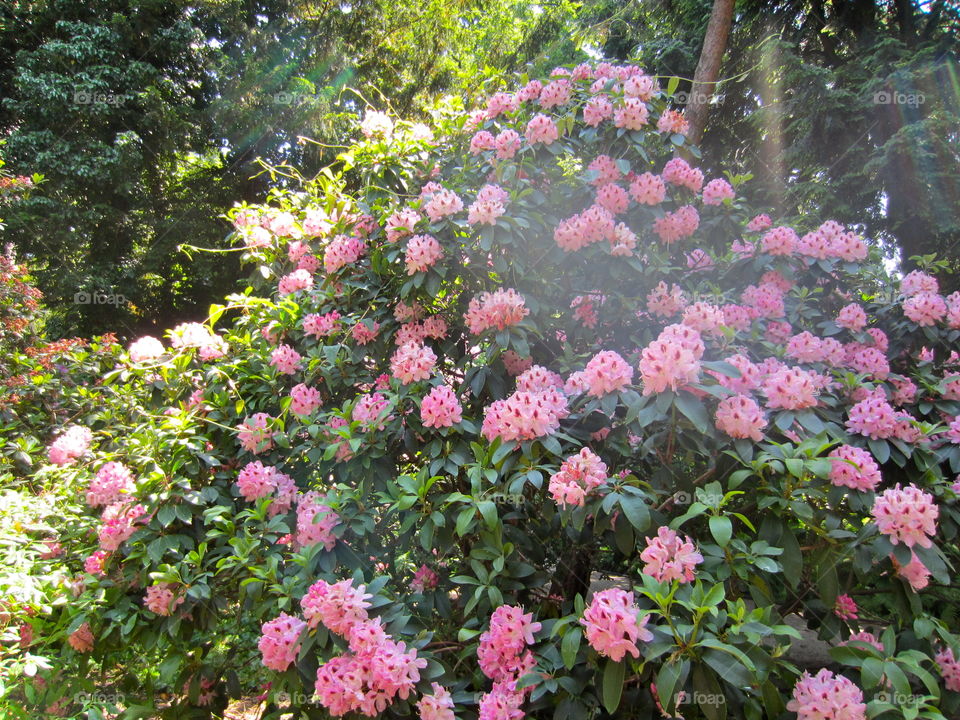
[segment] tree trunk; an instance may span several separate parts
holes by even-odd
[[[703,46],[695,73],[685,114],[689,123],[688,140],[691,144],[699,144],[706,124],[709,101],[713,94],[718,77],[722,58],[725,51],[732,22],[735,0],[715,0],[706,31]]]

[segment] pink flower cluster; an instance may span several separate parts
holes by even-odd
[[[300,368],[301,356],[291,345],[281,344],[271,352],[271,356],[270,365],[276,368],[277,371],[282,374],[295,374]]]
[[[263,465],[260,461],[253,461],[244,466],[238,474],[236,485],[244,499],[251,502],[269,495],[275,491],[288,489],[293,483],[292,478],[281,472],[275,467]]]
[[[48,452],[48,457],[51,463],[61,466],[69,464],[86,453],[92,441],[92,433],[89,428],[81,426],[71,426],[50,445]]]
[[[282,296],[286,296],[298,291],[309,289],[313,286],[313,278],[309,271],[305,269],[298,269],[280,278],[278,285],[278,293]]]
[[[567,458],[561,465],[559,471],[551,476],[549,484],[549,490],[555,502],[563,506],[569,505],[582,506],[586,496],[591,490],[603,486],[607,481],[607,467],[601,459],[588,448],[582,448],[578,454]]]
[[[856,603],[848,594],[841,594],[836,597],[834,610],[834,614],[841,619],[846,620],[858,619],[858,608]]]
[[[852,681],[841,675],[836,676],[827,669],[821,669],[814,677],[805,671],[795,686],[792,699],[785,705],[789,711],[797,713],[797,720],[866,720],[866,709],[862,692]]]
[[[129,347],[128,351],[131,361],[135,363],[147,362],[158,359],[164,354],[165,350],[161,342],[156,338],[149,336],[144,336],[132,343]]]
[[[433,388],[421,402],[421,419],[425,427],[449,427],[462,421],[462,408],[454,391],[444,384]]]
[[[386,236],[387,242],[394,242],[408,235],[413,234],[416,225],[423,217],[415,210],[411,208],[402,208],[387,218],[385,225]]]
[[[629,189],[630,196],[639,204],[654,206],[663,202],[666,197],[666,186],[662,177],[649,172],[645,172],[632,180]]]
[[[697,211],[692,205],[685,205],[672,212],[669,212],[655,220],[653,226],[654,231],[664,245],[670,245],[682,239],[693,235],[699,226],[700,219]]]
[[[704,187],[702,193],[702,198],[704,205],[721,205],[726,200],[733,200],[736,195],[734,190],[730,183],[723,179],[718,178],[710,181]]]
[[[273,434],[270,424],[273,419],[269,414],[260,412],[248,417],[237,427],[238,433],[238,441],[243,449],[253,454],[264,452],[273,446],[272,438]]]
[[[171,615],[172,611],[186,600],[185,596],[175,594],[173,590],[176,587],[170,583],[158,583],[147,588],[144,599],[145,607],[157,615],[166,616]]]
[[[669,388],[674,391],[698,381],[701,367],[700,362],[704,349],[699,332],[692,328],[682,325],[671,325],[664,329],[656,340],[652,342],[642,350],[639,366],[644,395],[663,392]]]
[[[344,267],[355,262],[367,252],[366,243],[360,238],[342,235],[337,235],[326,247],[323,257],[324,269],[327,274],[334,274]]]
[[[647,311],[654,315],[665,318],[669,318],[678,314],[686,307],[687,303],[682,290],[678,285],[674,284],[669,287],[662,280],[647,296]]]
[[[772,373],[763,381],[763,390],[767,398],[767,407],[771,409],[779,409],[796,410],[816,406],[819,392],[818,376],[814,373],[795,367],[783,367]]]
[[[112,461],[104,464],[97,472],[86,491],[86,501],[92,507],[103,505],[110,505],[128,497],[132,494],[135,488],[135,482],[131,471],[121,463]]]
[[[689,537],[683,539],[669,527],[661,526],[656,537],[647,539],[647,544],[640,557],[645,563],[643,572],[660,582],[668,582],[676,580],[682,583],[693,582],[696,566],[704,560]]]
[[[453,712],[454,704],[450,692],[438,683],[434,682],[431,685],[433,691],[433,695],[424,695],[417,704],[420,715],[420,720],[455,720],[455,716]]]
[[[261,637],[258,643],[258,647],[262,655],[263,666],[282,673],[296,660],[300,647],[299,638],[306,626],[305,622],[294,616],[281,612],[278,617],[263,624],[261,628]]]
[[[898,484],[876,497],[871,513],[875,519],[879,531],[889,537],[891,543],[896,545],[902,542],[908,547],[916,545],[926,548],[933,546],[930,538],[936,535],[936,525],[939,509],[932,496],[914,485],[903,488]]]
[[[682,158],[676,157],[668,161],[665,165],[661,174],[664,181],[673,185],[686,188],[694,192],[700,192],[704,179],[702,171],[696,168],[691,167],[687,161]]]
[[[290,394],[291,402],[289,407],[291,412],[297,415],[306,416],[313,414],[321,405],[321,397],[318,389],[310,387],[303,383],[299,383],[291,389]]]
[[[831,463],[830,480],[833,485],[849,487],[861,491],[873,491],[882,480],[879,468],[870,453],[860,448],[849,445],[842,445],[830,452]]]
[[[320,502],[320,495],[315,491],[310,491],[300,497],[297,504],[296,537],[297,544],[304,547],[320,543],[328,551],[332,550],[338,540],[333,532],[334,528],[340,524],[340,518],[330,507]]]
[[[437,573],[424,563],[415,573],[413,578],[410,583],[410,589],[417,593],[422,593],[437,588],[439,581],[439,577]]]
[[[596,397],[600,397],[606,394],[623,390],[632,382],[633,374],[633,369],[618,353],[611,351],[601,351],[588,362],[584,369],[584,380],[588,386],[587,394]]]
[[[511,288],[505,289],[501,288],[492,293],[484,292],[471,299],[467,312],[464,317],[472,334],[479,334],[490,328],[501,330],[507,327],[519,323],[530,311],[525,305],[524,298],[515,290]]]
[[[369,619],[367,610],[371,605],[367,600],[373,596],[365,592],[365,585],[354,587],[351,580],[343,580],[333,584],[321,579],[311,585],[301,601],[303,615],[311,629],[316,627],[320,622],[332,632],[342,636],[347,635],[352,627]]]
[[[653,634],[645,628],[649,620],[649,614],[638,620],[639,609],[635,603],[633,593],[616,588],[595,592],[579,623],[585,627],[585,635],[591,647],[600,654],[617,662],[621,661],[628,651],[635,659],[640,656],[637,642],[648,642],[653,639]]]
[[[360,345],[366,345],[375,339],[379,333],[380,325],[377,321],[359,321],[351,327],[351,337]]]
[[[391,359],[391,370],[394,377],[400,380],[402,384],[406,385],[416,381],[429,379],[437,360],[436,354],[426,345],[411,342],[398,348]]]
[[[492,442],[497,436],[506,442],[515,440],[524,441],[551,434],[558,429],[560,420],[569,414],[566,396],[562,392],[563,384],[559,377],[539,366],[532,366],[518,377],[516,392],[504,399],[496,401],[485,409],[482,432],[485,438]]]
[[[719,402],[715,416],[715,424],[718,429],[733,438],[738,439],[750,438],[758,442],[763,439],[763,429],[767,426],[767,421],[759,405],[751,396],[739,394],[734,396],[723,399]]]
[[[839,312],[836,320],[836,324],[841,327],[848,329],[854,332],[858,332],[865,328],[867,323],[867,317],[865,312],[861,306],[855,303],[850,303],[842,308]]]
[[[934,655],[934,659],[943,678],[946,688],[954,692],[960,692],[960,662],[957,661],[951,648],[945,648]]]
[[[302,325],[305,334],[319,338],[331,335],[337,330],[338,324],[341,317],[340,313],[335,310],[325,314],[308,314],[303,319]]]
[[[444,254],[438,241],[431,235],[414,235],[408,242],[405,257],[407,275],[413,275],[419,272],[425,272],[437,262]]]
[[[101,549],[112,552],[117,550],[123,543],[133,535],[136,530],[135,523],[148,521],[145,508],[139,504],[135,505],[116,503],[106,507],[101,516],[101,523],[98,533],[98,538]]]
[[[534,667],[535,663],[532,653],[525,647],[534,643],[533,635],[541,629],[541,623],[532,621],[532,614],[523,612],[523,608],[517,606],[501,605],[492,613],[489,629],[480,636],[477,654],[480,668],[488,678],[497,681],[515,681]]]
[[[461,211],[464,207],[462,199],[455,193],[448,189],[441,188],[432,194],[424,207],[424,210],[432,223],[435,223],[446,217],[453,215]]]
[[[528,144],[532,145],[540,143],[547,145],[551,144],[559,138],[559,133],[556,125],[550,117],[541,113],[533,117],[526,125],[525,134]]]
[[[404,699],[409,697],[420,678],[420,670],[426,667],[428,661],[417,657],[416,648],[407,649],[404,643],[394,641],[384,630],[379,619],[368,620],[362,586],[356,591],[344,587],[344,581],[320,590],[308,606],[326,623],[328,619],[338,628],[335,632],[347,639],[349,650],[342,655],[333,657],[316,670],[315,695],[333,718],[353,712],[372,717],[382,713],[397,697]],[[343,590],[331,591],[339,586]]]

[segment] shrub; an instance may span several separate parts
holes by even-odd
[[[249,289],[212,308],[207,324],[178,326],[163,349],[144,339],[102,380],[111,400],[74,421],[93,432],[90,450],[36,475],[69,488],[80,504],[101,471],[124,498],[84,514],[93,535],[67,537],[61,565],[76,577],[77,595],[18,610],[50,686],[28,685],[31,702],[69,707],[69,694],[97,687],[85,668],[97,661],[136,717],[162,687],[173,693],[164,716],[203,715],[250,682],[266,682],[273,717],[290,706],[307,716],[373,715],[471,718],[568,717],[770,717],[949,716],[957,711],[954,567],[960,446],[960,359],[952,350],[960,333],[960,297],[941,298],[933,275],[919,273],[895,288],[866,241],[834,221],[760,216],[737,198],[745,177],[703,178],[666,90],[637,68],[602,65],[566,69],[491,97],[486,109],[439,113],[435,130],[376,117],[334,170],[275,189],[264,205],[231,210],[237,244],[254,270]],[[785,654],[799,634],[786,620],[794,612],[831,645],[832,664],[803,673]],[[590,592],[594,574],[615,578],[616,587]],[[117,475],[118,462],[135,478],[130,489]]]

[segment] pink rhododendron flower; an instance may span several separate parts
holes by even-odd
[[[313,279],[310,273],[305,269],[298,269],[281,278],[278,284],[278,293],[282,296],[286,296],[301,290],[310,289],[313,285]]]
[[[391,370],[394,377],[400,380],[402,384],[406,385],[416,381],[429,379],[437,360],[436,354],[428,347],[421,344],[409,343],[402,346],[396,351],[391,359]]]
[[[849,445],[842,445],[830,452],[831,464],[830,480],[833,485],[844,486],[863,491],[873,491],[882,480],[879,468],[870,453],[860,448]]]
[[[421,403],[421,419],[425,427],[449,427],[462,421],[462,408],[454,391],[445,385],[440,385],[431,390]]]
[[[48,457],[51,463],[59,466],[70,464],[76,459],[84,455],[88,450],[92,441],[92,433],[88,428],[81,426],[71,426],[50,445],[48,452]]]
[[[579,454],[567,458],[561,465],[559,471],[551,476],[549,484],[549,490],[555,502],[562,506],[571,505],[582,506],[586,495],[592,490],[606,484],[608,478],[606,465],[597,455],[587,448],[582,448]]]
[[[418,272],[425,272],[443,257],[443,251],[435,238],[429,235],[416,235],[409,240],[406,248],[405,261],[408,275],[413,275]]]
[[[834,609],[834,614],[841,619],[845,620],[858,619],[858,608],[856,603],[848,594],[841,594],[836,597]]]
[[[670,159],[665,165],[661,174],[663,180],[671,184],[687,188],[695,193],[701,190],[703,183],[703,173],[699,169],[691,167],[683,158],[676,157]]]
[[[669,339],[657,339],[642,350],[639,366],[644,395],[663,392],[668,388],[674,391],[698,381],[701,365],[694,352],[677,341]]]
[[[303,613],[309,627],[314,629],[320,622],[332,632],[343,637],[347,636],[354,627],[368,619],[367,609],[372,606],[366,601],[373,596],[367,593],[363,584],[354,587],[351,580],[344,580],[331,584],[321,579],[312,584],[300,602]]]
[[[845,424],[848,430],[874,439],[885,439],[893,436],[896,432],[897,420],[896,414],[893,408],[886,400],[882,389],[878,388],[876,392],[871,394],[851,407],[848,412],[848,419]]]
[[[649,172],[645,172],[632,180],[629,189],[630,196],[639,204],[652,206],[657,205],[663,202],[666,196],[666,186],[661,176],[653,174]]]
[[[237,427],[238,433],[238,441],[243,449],[253,454],[264,452],[273,446],[273,431],[270,427],[270,423],[273,418],[269,415],[261,412],[248,417]]]
[[[653,229],[662,243],[669,245],[693,234],[699,226],[699,215],[694,207],[686,205],[673,212],[669,212],[654,221]]]
[[[867,323],[867,317],[865,312],[861,306],[855,303],[851,303],[843,307],[838,314],[836,321],[837,325],[855,332],[859,332],[865,328]]]
[[[515,376],[524,372],[532,366],[532,356],[520,357],[514,350],[505,350],[502,355],[501,358],[508,373]]]
[[[566,397],[556,387],[542,392],[518,391],[504,399],[496,401],[486,408],[481,432],[490,443],[498,436],[505,442],[516,440],[525,441],[549,435],[558,430],[560,420],[568,414]]]
[[[299,638],[306,625],[305,621],[282,612],[278,617],[263,624],[261,630],[262,634],[257,646],[261,652],[263,665],[279,672],[285,671],[291,663],[295,662],[300,648]]]
[[[84,564],[84,571],[92,575],[101,576],[104,574],[104,565],[106,560],[110,557],[110,553],[104,550],[97,550],[85,559]]]
[[[414,577],[411,581],[410,586],[411,590],[418,593],[423,593],[428,590],[432,590],[437,587],[439,580],[438,574],[426,565],[423,565],[415,572]]]
[[[623,128],[629,130],[641,130],[646,124],[648,120],[649,114],[648,108],[644,102],[638,98],[626,97],[623,102],[623,105],[616,110],[614,116],[614,125],[619,128]]]
[[[752,398],[746,395],[739,394],[719,401],[715,417],[715,424],[718,429],[733,438],[740,439],[750,438],[758,442],[763,439],[763,429],[768,424],[758,403]]]
[[[336,543],[337,539],[333,532],[334,528],[340,524],[340,518],[330,507],[320,502],[320,495],[315,491],[310,491],[299,498],[297,505],[297,530],[296,539],[298,544],[304,547],[319,543],[328,551],[332,550]]]
[[[666,318],[673,317],[686,307],[687,302],[680,287],[674,284],[669,287],[662,280],[647,296],[647,310],[653,315]]]
[[[477,654],[480,667],[486,676],[493,680],[517,680],[532,661],[532,655],[525,647],[534,643],[533,635],[541,629],[541,623],[532,620],[532,614],[523,612],[523,608],[517,606],[501,605],[494,610],[491,617],[489,629],[481,634]]]
[[[693,304],[684,309],[682,315],[682,324],[690,327],[704,334],[713,332],[719,329],[724,323],[725,319],[722,311],[717,307],[711,304],[701,301]]]
[[[633,374],[633,369],[618,353],[611,351],[601,351],[588,362],[583,372],[583,377],[588,386],[587,394],[597,397],[624,389],[632,382]]]
[[[755,232],[760,232],[767,229],[772,226],[772,220],[767,214],[759,214],[751,219],[746,228],[748,231]]]
[[[481,293],[470,301],[467,312],[464,317],[472,334],[479,334],[490,328],[501,330],[508,326],[517,324],[529,313],[522,296],[515,290],[510,288],[506,289],[501,288],[492,293],[486,292]]]
[[[696,566],[703,562],[703,558],[689,537],[683,539],[673,530],[665,526],[661,526],[656,537],[647,539],[646,547],[639,556],[645,563],[643,572],[660,582],[668,582],[676,580],[682,583],[693,582]]]
[[[275,467],[263,465],[260,461],[253,461],[244,466],[238,474],[236,484],[237,488],[246,501],[252,502],[269,495],[281,484],[280,476],[289,477],[278,471]]]
[[[539,96],[539,103],[542,108],[549,109],[558,106],[564,105],[569,102],[573,90],[573,86],[569,79],[563,78],[559,78],[548,83],[542,90]]]
[[[947,307],[943,298],[938,294],[926,292],[920,292],[905,299],[903,303],[903,310],[906,317],[921,327],[932,326],[945,317],[947,313]]]
[[[283,344],[272,350],[270,363],[280,374],[295,374],[300,368],[301,355],[291,346]]]
[[[710,181],[704,187],[702,193],[702,200],[705,205],[721,205],[726,200],[733,200],[736,195],[734,190],[730,183],[723,179],[718,178]]]
[[[359,321],[351,327],[351,337],[360,345],[365,345],[374,340],[377,336],[381,325],[377,322],[367,323],[370,321]]]
[[[781,408],[791,410],[803,409],[817,405],[818,386],[814,374],[796,367],[784,367],[769,375],[763,382],[763,389],[767,399],[767,407],[773,409]]]
[[[594,127],[598,126],[599,124],[613,115],[613,105],[605,96],[599,95],[590,99],[584,107],[583,114],[585,124]]]
[[[960,692],[960,662],[957,661],[951,648],[944,648],[935,654],[934,659],[943,678],[947,689],[954,692]]]
[[[386,238],[388,242],[395,242],[408,235],[412,235],[417,224],[422,218],[419,212],[411,208],[402,208],[388,217],[385,224]]]
[[[551,144],[559,138],[558,130],[553,120],[549,117],[543,114],[538,114],[526,124],[525,134],[528,144],[532,145],[542,143],[547,145]]]
[[[431,685],[433,691],[433,695],[424,695],[417,704],[420,715],[420,720],[455,720],[455,716],[453,712],[454,704],[450,692],[438,683],[434,682]]]
[[[682,113],[671,109],[667,109],[663,111],[657,123],[657,131],[661,132],[684,135],[689,131],[689,122]]]
[[[814,677],[805,671],[795,686],[792,699],[785,705],[789,711],[797,713],[797,720],[866,720],[866,709],[862,692],[852,681],[841,675],[836,676],[827,669],[822,669]]]
[[[914,270],[903,277],[900,287],[901,293],[906,297],[910,297],[922,293],[930,293],[935,294],[939,292],[939,284],[935,277],[918,270]]]
[[[361,238],[342,235],[338,235],[326,247],[323,258],[325,272],[332,275],[344,267],[355,262],[368,251],[366,244]]]
[[[337,330],[339,321],[341,317],[340,312],[333,311],[322,315],[320,314],[309,314],[303,318],[303,327],[304,333],[318,338],[325,337],[332,334]]]
[[[510,159],[514,157],[521,147],[520,135],[512,129],[509,128],[502,131],[496,136],[494,145],[497,159]]]
[[[619,663],[627,653],[638,659],[640,654],[637,642],[648,642],[653,639],[653,635],[646,627],[650,616],[645,616],[638,621],[639,608],[635,605],[633,593],[615,588],[595,592],[580,622],[585,628],[585,635],[591,647],[600,654]]]
[[[135,505],[116,503],[107,506],[101,515],[101,523],[98,533],[98,538],[101,550],[114,552],[136,532],[135,523],[147,520],[145,508],[139,504]]]
[[[143,336],[130,345],[128,352],[131,361],[135,363],[148,362],[159,358],[165,353],[165,348],[159,340],[150,336]]]
[[[795,252],[799,239],[796,232],[792,228],[781,226],[769,230],[761,237],[761,250],[769,255],[778,256],[790,255]]]
[[[911,561],[903,567],[892,553],[890,556],[891,561],[897,576],[902,578],[908,582],[914,591],[919,591],[927,587],[931,573],[917,556],[911,549]]]
[[[628,98],[636,98],[640,100],[646,101],[652,98],[657,88],[656,83],[652,77],[646,75],[638,74],[630,77],[623,82],[623,89],[624,95]]]
[[[131,471],[121,463],[115,462],[106,462],[97,472],[86,491],[86,502],[93,507],[112,504],[129,497],[135,489],[135,482]]]
[[[865,631],[856,633],[852,633],[849,639],[838,644],[841,646],[847,645],[851,642],[862,642],[871,645],[881,653],[885,652],[882,644],[872,633]],[[836,608],[834,614],[838,614]],[[844,595],[843,597],[849,597]]]
[[[185,601],[185,596],[181,595],[175,595],[173,590],[176,586],[171,583],[157,583],[147,588],[144,599],[144,606],[156,615],[167,616],[171,615],[173,610]]]
[[[936,534],[936,521],[940,511],[931,495],[912,484],[903,489],[899,483],[876,497],[871,512],[881,533],[888,536],[892,544],[896,545],[902,543],[909,547],[916,545],[926,548],[933,546],[930,538]]]
[[[319,407],[321,403],[321,399],[319,391],[304,384],[300,383],[293,387],[290,392],[291,403],[289,407],[291,412],[297,415],[305,416],[313,414]]]

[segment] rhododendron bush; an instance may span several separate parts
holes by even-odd
[[[309,717],[538,718],[638,717],[777,718],[955,717],[960,711],[954,590],[960,461],[960,296],[942,297],[932,273],[889,279],[871,242],[828,218],[771,218],[741,199],[745,177],[704,177],[666,88],[638,68],[601,65],[571,68],[497,92],[473,112],[438,111],[433,129],[370,112],[337,166],[308,181],[289,172],[263,205],[236,207],[229,213],[238,250],[253,269],[250,289],[211,309],[209,320],[136,341],[103,380],[110,401],[55,428],[41,477],[60,478],[86,510],[86,532],[67,541],[60,562],[73,572],[73,588],[14,611],[31,639],[24,647],[46,659],[29,688],[35,702],[68,709],[67,692],[91,661],[128,676],[151,664],[147,685],[125,684],[128,715],[147,714],[152,690],[166,688],[168,717],[199,716],[243,691],[238,675],[253,664],[271,713],[294,711]],[[833,649],[820,666],[803,666],[790,654],[799,637],[787,616],[797,616]]]

